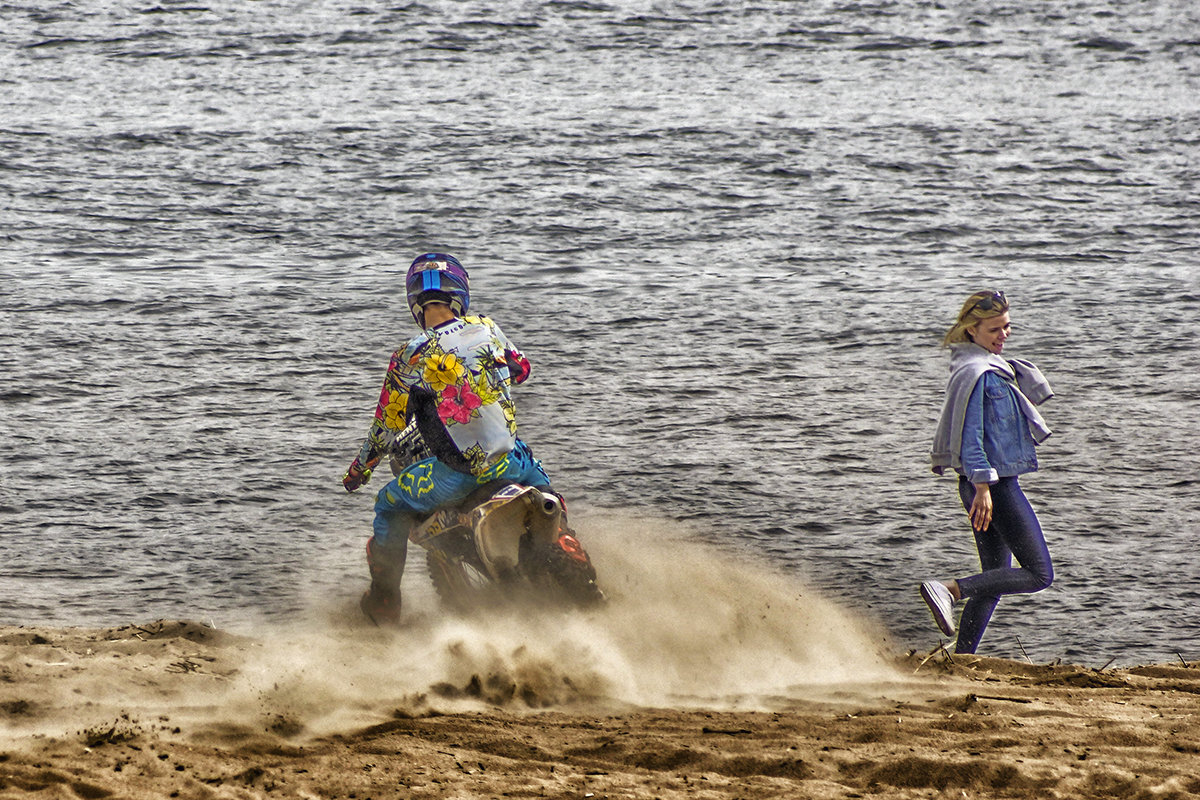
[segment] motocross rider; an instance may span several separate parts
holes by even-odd
[[[426,253],[413,260],[406,277],[407,303],[422,332],[392,355],[369,434],[342,480],[347,491],[354,492],[369,480],[372,470],[388,455],[396,437],[413,417],[432,456],[407,467],[377,494],[372,536],[366,547],[371,583],[360,604],[365,615],[378,626],[398,624],[401,605],[400,584],[406,558],[409,529],[417,517],[464,498],[482,484],[502,479],[532,486],[549,487],[549,479],[527,445],[517,437],[516,411],[508,386],[521,383],[530,375],[530,364],[490,318],[467,314],[470,302],[468,273],[454,256],[442,253]]]

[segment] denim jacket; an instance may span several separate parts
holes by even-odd
[[[971,483],[994,483],[1000,478],[1036,471],[1038,467],[1033,437],[1017,403],[1015,387],[997,372],[987,371],[977,382],[969,398],[965,412],[960,455],[961,464],[960,471]]]
[[[933,470],[940,475],[948,466],[975,483],[993,483],[1001,478],[1037,470],[1035,444],[1044,440],[1051,432],[1034,406],[1053,396],[1048,384],[1034,365],[1020,360],[1007,361],[974,344],[952,345],[951,377],[932,452]]]

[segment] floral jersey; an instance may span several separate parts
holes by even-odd
[[[387,456],[396,437],[413,417],[430,451],[441,461],[457,471],[482,477],[496,461],[511,451],[516,441],[515,405],[510,396],[509,385],[522,382],[529,376],[530,364],[490,318],[466,315],[426,330],[392,355],[371,428],[355,462],[371,469]]]

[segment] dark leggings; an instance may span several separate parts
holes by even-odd
[[[962,596],[967,601],[960,620],[956,648],[956,653],[975,653],[1001,595],[1037,592],[1051,585],[1054,575],[1049,553],[1037,516],[1020,487],[1017,476],[1002,478],[990,488],[993,505],[992,522],[986,530],[974,532],[982,569],[981,573],[956,580]],[[959,492],[964,508],[970,509],[976,489],[965,477],[960,477]],[[1014,568],[1011,563],[1014,557],[1020,566]]]

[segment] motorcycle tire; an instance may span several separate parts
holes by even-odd
[[[495,585],[485,574],[462,558],[431,550],[426,552],[426,564],[428,573],[434,588],[443,606],[458,613],[467,613],[486,606],[495,593]]]
[[[583,560],[572,556],[559,545],[550,545],[545,547],[540,560],[542,566],[541,570],[563,601],[576,607],[585,608],[601,603],[606,599],[596,582],[596,572],[589,560]]]
[[[523,571],[529,579],[515,584],[498,585],[478,567],[467,559],[440,551],[426,551],[426,566],[433,586],[443,606],[456,613],[467,614],[481,609],[492,608],[521,599],[550,598],[574,608],[588,608],[602,603],[607,599],[596,583],[596,572],[590,561],[574,557],[557,545],[549,545]]]

